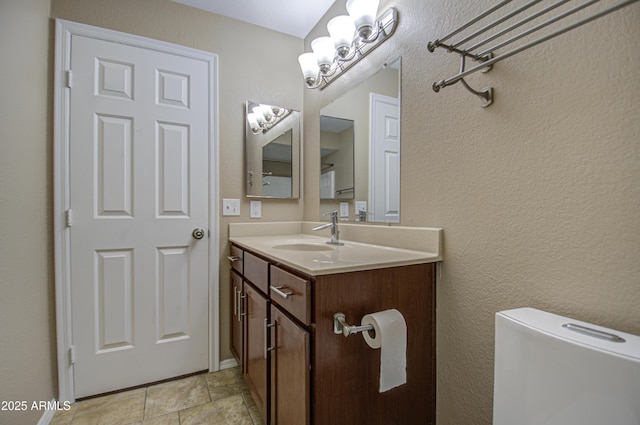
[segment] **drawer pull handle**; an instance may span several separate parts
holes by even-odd
[[[243,313],[244,308],[243,307],[244,303],[244,299],[246,299],[246,295],[242,294],[242,289],[235,289],[234,287],[234,310],[235,308],[234,314],[237,318],[237,322],[241,322],[241,317],[246,315],[246,313]]]
[[[274,324],[269,324],[268,322],[268,318],[265,318],[264,321],[264,359],[268,359],[268,352],[274,350],[274,347],[268,347],[268,328],[273,327],[276,325]]]
[[[294,293],[288,290],[284,290],[282,289],[286,287],[281,286],[277,287],[273,286],[270,286],[270,289],[278,295],[286,299],[290,296],[294,294]]]
[[[241,257],[235,256],[229,256],[227,257],[229,261],[233,263],[233,262],[241,260]]]
[[[234,316],[238,316],[238,291],[235,287],[233,288],[234,294]]]
[[[247,298],[247,294],[243,294],[241,290],[238,290],[239,299],[238,306],[238,321],[241,322],[241,318],[245,316],[246,316],[245,305],[245,299]]]

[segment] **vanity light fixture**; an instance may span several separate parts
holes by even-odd
[[[287,109],[269,105],[259,104],[252,107],[251,111],[247,111],[247,120],[253,134],[257,135],[258,134],[265,133],[272,128],[283,119],[291,112]]]
[[[303,53],[298,58],[307,88],[318,88],[322,89],[378,46],[394,33],[398,19],[398,11],[394,8],[389,8],[376,19],[375,18],[380,0],[347,0],[346,7],[349,15],[342,15],[335,17],[328,22],[327,29],[330,35],[316,38],[311,42],[312,52]]]

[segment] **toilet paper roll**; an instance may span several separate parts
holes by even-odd
[[[372,325],[374,329],[375,333],[372,337],[369,332],[363,332],[363,336],[367,344],[374,349],[381,349],[380,377],[379,388],[379,392],[384,392],[406,383],[406,346],[407,336],[406,323],[402,314],[397,309],[390,309],[384,311],[368,314],[363,317],[361,323],[363,325]]]

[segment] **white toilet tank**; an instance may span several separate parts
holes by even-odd
[[[640,425],[640,337],[530,308],[522,308],[496,313],[493,425]]]

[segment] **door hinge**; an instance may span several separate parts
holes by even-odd
[[[72,209],[69,209],[65,211],[65,219],[66,227],[72,227],[73,223],[73,216]]]
[[[72,88],[73,86],[73,74],[71,70],[67,70],[66,73],[66,87],[68,88]]]
[[[75,363],[76,359],[76,357],[75,346],[70,346],[68,352],[69,360],[69,364],[72,365]]]

